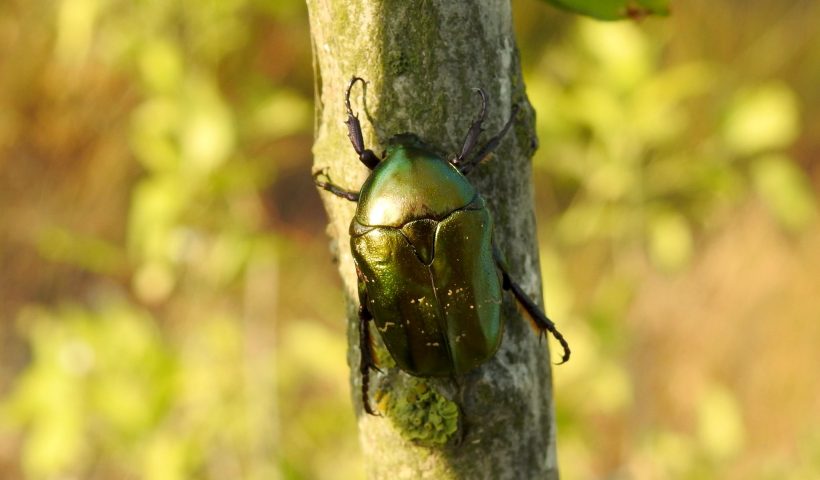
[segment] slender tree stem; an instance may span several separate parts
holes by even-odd
[[[495,154],[468,176],[487,201],[495,220],[495,241],[506,258],[510,273],[529,295],[542,305],[537,242],[535,232],[530,158],[535,148],[534,115],[525,93],[512,26],[509,0],[308,0],[316,76],[316,138],[314,146],[315,169],[326,168],[336,184],[347,190],[357,191],[369,172],[358,159],[347,137],[344,91],[353,74],[368,81],[366,89],[355,88],[350,105],[361,119],[365,146],[379,155],[390,135],[411,131],[449,158],[459,152],[467,131],[480,106],[472,89],[480,87],[487,93],[487,120],[480,144],[501,129],[516,104],[520,110],[510,133],[505,137]],[[391,367],[376,339],[376,351],[383,373],[372,373],[372,402],[385,414],[379,418],[363,414],[359,393],[356,277],[349,246],[348,226],[355,210],[355,203],[321,192],[329,217],[328,230],[348,295],[349,361],[361,440],[370,479],[428,478],[479,479],[532,479],[557,478],[551,373],[546,347],[520,315],[510,294],[504,298],[505,335],[497,356],[478,369],[460,379],[417,380]],[[460,407],[458,431],[443,444],[411,440],[390,403],[410,397],[429,388]]]

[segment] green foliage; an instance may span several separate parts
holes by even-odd
[[[0,3],[0,186],[0,474],[1,478],[288,479],[364,478],[350,403],[342,293],[326,249],[321,216],[309,178],[312,102],[309,35],[302,1],[231,1],[13,0]],[[817,260],[789,256],[793,250],[817,251],[816,144],[816,58],[794,32],[805,31],[769,13],[775,2],[745,5],[687,1],[659,33],[646,24],[564,21],[544,30],[544,7],[517,2],[516,18],[535,26],[521,35],[528,91],[537,113],[540,148],[533,160],[547,309],[573,344],[573,360],[554,371],[560,464],[565,477],[816,479],[820,470],[818,422],[805,408],[817,394],[814,379]],[[458,419],[455,404],[426,389],[412,398],[381,397],[382,410],[396,411],[415,441],[447,442]],[[743,37],[733,13],[738,7],[774,30],[754,33],[746,54],[726,48],[733,61],[706,56]],[[749,208],[757,224],[772,225],[767,237],[733,220]],[[619,17],[626,2],[595,2],[597,16]],[[721,300],[737,310],[706,312],[697,299]],[[715,252],[715,238],[729,238],[729,247]],[[754,293],[771,284],[775,299]],[[676,286],[666,294],[655,289],[666,281]],[[382,348],[379,362],[393,361]]]
[[[636,19],[648,15],[667,15],[669,11],[669,0],[543,0],[565,10],[603,20],[618,20],[626,18]]]
[[[817,217],[817,204],[810,185],[802,171],[797,168],[794,161],[789,156],[773,154],[762,156],[756,159],[752,165],[752,179],[755,187],[764,202],[774,216],[786,227],[797,232],[804,230]]]
[[[542,190],[541,248],[546,300],[552,317],[562,319],[561,328],[578,354],[567,364],[555,369],[560,438],[559,461],[564,473],[573,478],[596,478],[602,475],[591,466],[603,462],[598,456],[624,440],[635,444],[624,464],[637,478],[715,478],[739,457],[750,440],[738,393],[715,379],[676,402],[691,405],[694,427],[682,430],[673,417],[652,425],[628,423],[622,439],[604,440],[598,424],[635,414],[631,406],[640,401],[644,366],[634,367],[636,332],[628,321],[632,303],[648,278],[684,276],[698,254],[698,242],[723,224],[715,219],[757,196],[775,219],[791,233],[804,232],[813,225],[817,215],[817,200],[805,173],[788,153],[801,129],[797,96],[783,83],[733,84],[733,72],[722,66],[697,60],[666,65],[661,61],[663,49],[633,23],[604,24],[582,19],[568,31],[569,42],[547,45],[535,66],[525,73],[529,93],[536,112],[540,147],[534,159],[537,188]],[[674,341],[684,350],[696,339],[688,337]],[[684,362],[690,362],[697,349],[693,346]],[[680,305],[681,309],[697,311],[692,305]]]
[[[299,1],[139,2],[93,1],[38,2],[38,12],[19,24],[0,6],[0,48],[6,48],[8,25],[28,31],[28,24],[55,38],[54,50],[37,49],[37,42],[14,45],[18,57],[39,61],[30,74],[35,89],[61,74],[58,89],[77,103],[62,128],[22,128],[1,118],[0,137],[0,163],[7,157],[6,145],[50,141],[83,118],[82,95],[103,77],[119,83],[113,92],[96,91],[89,109],[97,136],[85,142],[117,146],[101,174],[123,200],[101,197],[114,207],[109,231],[89,233],[44,207],[18,231],[34,231],[27,246],[45,261],[70,268],[72,287],[62,286],[56,299],[26,291],[22,313],[2,311],[4,321],[20,323],[20,339],[31,352],[31,361],[12,383],[0,372],[4,396],[0,401],[0,477],[7,478],[8,461],[27,478],[141,478],[152,479],[227,478],[332,478],[361,476],[346,378],[344,327],[302,327],[295,321],[291,305],[311,305],[304,322],[330,317],[341,298],[321,238],[302,241],[272,231],[267,213],[271,183],[296,160],[308,159],[312,108],[309,80],[309,40],[303,4]],[[95,177],[68,163],[65,171],[42,169],[77,184],[68,199],[93,194]],[[307,272],[301,283],[287,284],[288,302],[278,302],[280,268]],[[50,200],[61,199],[60,183],[44,173]],[[286,29],[288,21],[303,26],[290,34],[299,39],[270,37]],[[94,115],[109,111],[119,112],[112,125]],[[63,145],[53,148],[62,159],[77,154]],[[276,56],[276,50],[300,56],[297,64]],[[86,222],[104,214],[96,209],[80,218]],[[316,298],[315,285],[322,283],[327,296]],[[31,271],[37,282],[48,274]],[[72,306],[59,307],[67,296]],[[70,213],[72,204],[57,205]],[[0,89],[0,105],[8,99]]]
[[[693,256],[695,232],[709,222],[709,215],[739,201],[753,188],[757,188],[776,217],[789,227],[804,228],[813,217],[815,201],[802,172],[781,156],[777,161],[768,156],[790,146],[799,128],[795,95],[783,85],[747,88],[727,99],[707,87],[730,73],[717,66],[698,62],[682,63],[660,71],[658,48],[632,24],[602,24],[581,20],[574,33],[574,47],[547,50],[539,68],[556,72],[528,82],[535,110],[550,113],[539,116],[538,131],[543,146],[536,154],[535,165],[549,174],[550,184],[562,212],[556,223],[556,240],[567,246],[600,243],[613,251],[643,245],[656,267],[672,273],[685,267]],[[687,107],[693,103],[710,112],[704,115],[715,123],[705,126],[693,120]]]
[[[727,108],[726,118],[722,126],[724,140],[728,148],[740,155],[749,155],[789,146],[796,138],[800,128],[799,123],[797,101],[794,94],[787,86],[779,84],[765,84],[753,87],[748,87],[736,94]]]
[[[22,452],[23,468],[29,479],[49,478],[72,474],[86,479],[101,472],[94,467],[100,458],[106,460],[96,468],[114,472],[116,477],[187,479],[204,470],[227,471],[238,468],[254,473],[273,468],[276,458],[255,458],[254,448],[267,440],[270,410],[247,409],[248,401],[259,401],[256,392],[274,388],[272,376],[248,376],[240,321],[215,315],[204,318],[182,338],[169,339],[161,333],[155,320],[148,314],[120,301],[105,301],[100,308],[91,310],[74,306],[53,310],[32,309],[22,313],[19,323],[34,353],[31,365],[20,378],[13,393],[2,405],[2,413],[12,424],[24,427],[27,433]]]
[[[83,466],[99,455],[127,458],[127,452],[138,450],[153,431],[159,428],[172,397],[176,363],[168,346],[164,343],[156,326],[145,313],[135,311],[124,305],[111,304],[95,313],[75,306],[55,311],[32,309],[22,313],[19,323],[32,348],[33,356],[31,365],[18,381],[15,391],[2,405],[3,411],[12,422],[25,426],[28,433],[22,454],[24,469],[31,478],[52,478],[59,474],[83,472]]]

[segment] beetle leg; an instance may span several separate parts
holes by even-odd
[[[467,425],[464,421],[465,413],[464,415],[465,395],[466,385],[461,383],[457,375],[451,375],[450,379],[456,387],[456,393],[457,399],[456,404],[458,409],[456,437],[454,443],[455,446],[461,445],[467,433]]]
[[[372,313],[367,309],[368,300],[366,288],[363,281],[363,275],[357,266],[359,306],[358,312],[359,322],[359,338],[360,360],[359,368],[362,381],[361,386],[361,392],[363,407],[366,413],[377,416],[379,415],[371,408],[369,400],[369,372],[371,368],[377,371],[379,371],[373,358],[373,350],[372,341],[370,333],[369,323],[373,318]]]
[[[476,88],[472,90],[477,92],[481,99],[481,109],[478,115],[472,124],[465,137],[462,148],[459,154],[450,162],[457,167],[459,167],[475,146],[480,135],[483,131],[482,124],[486,117],[486,94],[481,88]]]
[[[533,320],[541,335],[545,331],[549,331],[558,340],[562,347],[564,352],[560,364],[564,363],[569,360],[571,352],[568,343],[555,325],[545,314],[524,292],[519,285],[513,281],[507,271],[498,249],[494,245],[493,252],[497,266],[502,273],[503,281],[503,288],[512,292]]]
[[[359,193],[348,191],[332,183],[331,179],[327,174],[327,169],[325,168],[318,171],[313,174],[315,185],[339,197],[355,202],[357,202],[359,198]],[[320,180],[320,177],[324,177],[327,181]]]
[[[500,132],[492,138],[472,157],[458,166],[459,169],[462,174],[466,175],[484,159],[488,155],[496,149],[513,124],[519,107],[516,104],[512,109],[510,117]]]
[[[371,149],[365,149],[361,126],[357,115],[354,115],[350,104],[350,96],[352,87],[357,81],[361,81],[365,86],[366,82],[362,78],[353,76],[351,79],[346,91],[345,100],[345,105],[348,117],[345,122],[348,128],[348,136],[361,162],[371,170],[377,166],[380,160]]]
[[[372,346],[370,336],[369,322],[372,318],[372,315],[364,305],[360,303],[359,310],[359,322],[360,372],[362,380],[361,391],[363,405],[365,412],[371,415],[377,416],[378,414],[373,411],[370,405],[369,396],[369,370],[372,368],[378,370],[375,365],[372,355]]]

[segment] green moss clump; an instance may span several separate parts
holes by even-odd
[[[412,379],[407,382],[406,388],[383,397],[381,404],[385,407],[386,416],[391,419],[405,438],[422,446],[440,446],[446,444],[458,430],[460,412],[457,404],[449,400],[419,379]]]

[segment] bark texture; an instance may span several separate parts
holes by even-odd
[[[480,144],[500,130],[515,103],[521,108],[514,126],[494,156],[468,176],[488,203],[495,219],[495,241],[505,256],[512,276],[536,302],[543,305],[534,217],[530,159],[535,148],[534,113],[525,95],[508,0],[307,0],[311,24],[316,80],[316,137],[314,147],[315,169],[327,167],[330,178],[345,189],[357,191],[370,172],[358,160],[348,140],[345,123],[344,92],[350,77],[357,74],[369,82],[364,96],[358,84],[350,97],[354,111],[359,113],[367,147],[380,154],[391,135],[411,131],[448,158],[457,151],[480,105],[472,88],[482,87],[488,94],[488,116]],[[349,245],[348,229],[356,204],[321,192],[330,220],[328,228],[348,297],[349,364],[360,433],[369,479],[528,479],[557,478],[551,373],[547,348],[519,312],[511,295],[505,292],[503,311],[505,326],[504,340],[495,358],[460,379],[416,380],[392,367],[377,346],[383,373],[371,373],[372,404],[384,412],[382,418],[365,415],[361,409],[356,305],[356,278]],[[390,398],[416,398],[414,392],[428,388],[460,406],[459,431],[443,444],[409,440],[403,416],[386,407]]]

